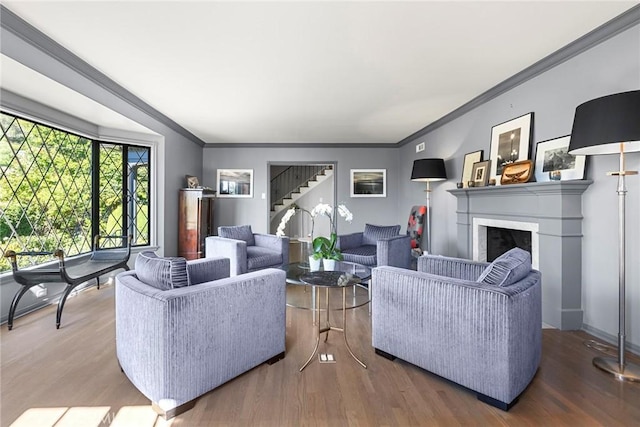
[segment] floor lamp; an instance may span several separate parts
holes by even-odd
[[[411,179],[413,181],[426,182],[426,201],[427,211],[426,224],[427,232],[426,249],[427,253],[431,254],[431,211],[430,182],[435,181],[447,180],[444,159],[433,159],[419,159],[414,161],[412,170]]]
[[[640,152],[640,90],[610,95],[592,100],[578,106],[576,110],[569,147],[569,154],[583,155],[619,154],[619,170],[606,174],[618,177],[617,192],[618,196],[619,234],[619,313],[618,358],[597,357],[593,359],[593,365],[615,376],[620,380],[633,381],[640,381],[640,365],[625,362],[625,219],[625,199],[626,195],[625,176],[636,175],[637,171],[625,171],[625,152]]]

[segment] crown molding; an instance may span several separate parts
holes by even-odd
[[[205,142],[159,111],[154,108],[101,72],[21,18],[5,6],[0,4],[0,26],[46,55],[54,59],[116,97],[122,100],[181,135],[203,147]]]
[[[403,146],[437,129],[506,92],[543,73],[587,50],[632,27],[640,23],[640,5],[637,5],[574,41],[507,79],[418,131],[408,136],[396,144],[399,146]]]

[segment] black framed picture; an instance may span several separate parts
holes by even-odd
[[[489,178],[491,160],[487,160],[474,163],[472,168],[471,181],[473,181],[475,187],[480,187],[487,186]]]
[[[538,142],[536,146],[535,167],[535,177],[537,182],[543,182],[553,180],[576,180],[584,178],[586,160],[586,156],[582,155],[572,155],[568,153],[570,139],[570,135],[544,141]]]
[[[492,127],[490,152],[491,168],[490,178],[495,179],[499,184],[503,168],[508,164],[518,161],[525,160],[529,158],[530,143],[532,130],[533,118],[533,112],[524,115]]]

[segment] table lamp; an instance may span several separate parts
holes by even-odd
[[[431,254],[431,225],[430,182],[435,181],[442,181],[447,179],[446,174],[444,159],[431,158],[433,159],[418,159],[414,161],[411,176],[412,181],[426,182],[426,204],[427,208],[426,217],[426,226],[427,230],[426,249],[427,253]]]
[[[636,175],[637,171],[625,171],[625,152],[640,152],[640,91],[630,91],[597,98],[579,105],[576,109],[569,147],[569,154],[581,155],[619,154],[619,171],[606,173],[619,178],[617,187],[618,201],[619,267],[619,313],[618,358],[606,357],[597,357],[593,359],[593,365],[613,375],[620,380],[631,381],[640,381],[640,365],[625,362],[625,205],[626,188],[625,183],[625,175]]]

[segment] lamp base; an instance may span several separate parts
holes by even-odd
[[[593,365],[602,370],[615,376],[618,380],[625,381],[640,382],[640,366],[633,363],[625,363],[624,368],[621,369],[617,359],[613,358],[597,357],[593,359]]]

